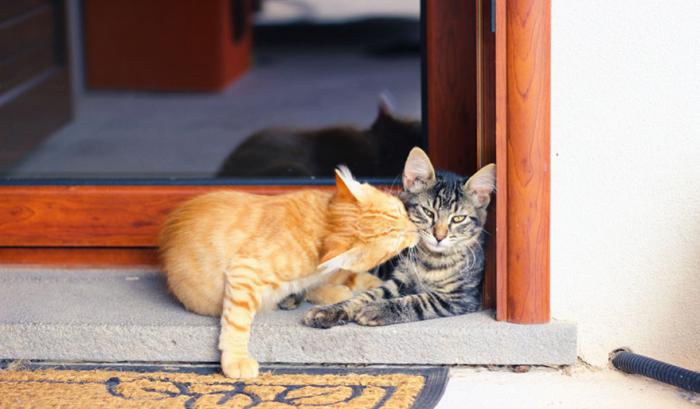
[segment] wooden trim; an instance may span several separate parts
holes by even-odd
[[[495,35],[494,44],[495,66],[494,79],[495,85],[494,89],[495,95],[495,128],[496,150],[497,180],[495,210],[496,208],[496,292],[496,319],[502,321],[507,319],[507,304],[508,288],[507,263],[508,257],[507,220],[508,190],[507,185],[508,181],[507,168],[507,111],[506,38],[506,14],[507,0],[495,0]]]
[[[487,37],[487,33],[484,32],[484,17],[487,11],[485,2],[490,0],[477,0],[475,4],[476,49],[476,97],[477,101],[476,106],[476,167],[477,169],[484,165],[484,151],[487,125],[485,123],[487,107],[485,105],[486,100],[485,91],[487,87],[484,83],[485,72],[488,68],[488,64],[485,57],[485,52]]]
[[[506,160],[507,168],[507,318],[509,322],[524,323],[544,323],[550,320],[549,288],[550,248],[550,79],[550,0],[509,0],[506,12],[507,39],[506,50],[507,84],[507,156]]]
[[[491,29],[492,0],[477,0],[477,83],[478,87],[477,142],[477,167],[481,168],[487,164],[496,162],[496,126],[495,103],[495,34]],[[498,194],[495,194],[489,209],[489,215],[485,228],[488,233],[486,241],[486,260],[483,287],[483,308],[495,308],[497,300],[497,238],[498,234],[496,220]]]
[[[450,171],[460,174],[471,174],[476,171],[477,159],[477,100],[476,27],[474,23],[476,18],[475,2],[459,0],[426,0],[424,5],[425,37],[425,72],[427,92],[423,101],[426,105],[428,138],[429,155],[436,168]]]
[[[0,248],[0,265],[36,266],[60,268],[88,268],[143,267],[155,268],[158,264],[157,248],[83,248],[25,247]]]
[[[3,233],[0,237],[0,247],[156,247],[157,231],[166,214],[181,202],[196,195],[211,191],[228,189],[261,194],[277,194],[298,190],[300,186],[0,186],[0,227]],[[330,190],[335,186],[319,186],[315,188]]]

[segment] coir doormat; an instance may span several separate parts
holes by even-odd
[[[263,368],[259,378],[241,381],[227,378],[220,374],[218,366],[129,365],[89,364],[6,363],[0,369],[0,408],[172,408],[259,408],[272,409],[295,408],[321,409],[325,408],[348,409],[433,408],[442,396],[447,380],[447,368],[418,368],[274,367]]]

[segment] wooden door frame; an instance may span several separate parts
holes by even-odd
[[[428,131],[429,152],[437,167],[469,174],[479,166],[495,160],[497,164],[497,199],[492,206],[491,248],[490,271],[486,278],[486,305],[495,305],[498,320],[520,323],[540,323],[549,321],[549,215],[550,173],[549,157],[550,59],[550,0],[477,0],[474,4],[460,0],[423,0],[424,38],[428,37],[423,68],[425,126]],[[186,198],[211,190],[232,189],[265,194],[276,194],[300,188],[292,185],[224,185],[225,181],[189,182],[161,185],[138,184],[116,185],[112,183],[68,185],[50,182],[31,185],[20,181],[0,186],[0,264],[15,264],[115,266],[154,265],[157,261],[155,249],[157,229],[165,214]],[[328,190],[332,186],[317,186]]]
[[[497,319],[518,323],[544,323],[550,320],[550,80],[551,0],[495,0],[495,81],[496,148],[498,204],[496,221],[498,234],[497,243]]]
[[[549,266],[550,180],[550,0],[478,0],[466,2],[461,0],[423,0],[427,38],[424,71],[428,83],[424,116],[427,120],[430,154],[437,167],[468,175],[487,163],[497,162],[497,199],[492,203],[487,248],[497,250],[488,252],[484,286],[484,303],[486,307],[495,306],[497,319],[517,323],[545,323],[550,319]],[[441,145],[444,135],[448,135],[449,146],[443,149]]]

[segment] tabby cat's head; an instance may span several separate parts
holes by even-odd
[[[343,269],[359,272],[367,271],[396,255],[406,248],[415,246],[419,240],[416,227],[411,221],[403,204],[397,197],[369,185],[357,182],[346,167],[340,167],[336,172],[336,192],[329,207],[328,219],[330,231],[324,242],[320,270],[334,270]]]
[[[485,166],[468,179],[448,172],[435,172],[427,155],[419,148],[413,148],[406,161],[403,176],[403,191],[400,196],[407,208],[410,218],[419,229],[420,247],[434,253],[449,253],[462,251],[473,242],[480,239],[486,219],[486,209],[490,201],[490,194],[494,191],[496,178],[495,165],[491,164]]]

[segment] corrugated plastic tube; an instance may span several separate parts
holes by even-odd
[[[633,353],[625,349],[613,351],[611,360],[614,367],[627,373],[638,374],[690,391],[700,393],[700,373],[666,363],[644,356]]]

